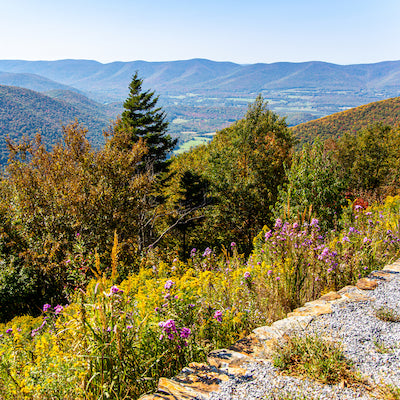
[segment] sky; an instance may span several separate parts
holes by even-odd
[[[205,58],[217,61],[230,61],[243,64],[280,62],[324,61],[339,64],[371,63],[390,60],[400,60],[400,0],[150,0],[0,0],[0,59],[47,60],[70,59],[90,59],[105,63],[116,61],[166,61]]]

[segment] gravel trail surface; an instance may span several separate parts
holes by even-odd
[[[400,321],[385,321],[377,317],[377,311],[381,309],[391,310],[391,315],[396,315],[400,318],[400,274],[394,274],[394,278],[388,282],[381,282],[375,290],[364,291],[371,301],[347,302],[333,305],[333,312],[315,318],[301,334],[316,333],[322,337],[332,338],[342,344],[346,356],[353,361],[355,368],[374,385],[390,384],[400,387]],[[221,392],[211,394],[210,400],[225,400],[232,399],[239,400],[268,399],[291,400],[338,399],[342,400],[361,399],[376,399],[376,395],[365,389],[347,388],[340,385],[323,385],[311,380],[292,377],[284,375],[268,361],[247,364],[247,374],[241,378],[232,379],[221,384]]]

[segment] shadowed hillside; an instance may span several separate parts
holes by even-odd
[[[73,92],[69,92],[70,96],[74,99],[74,103],[70,104],[63,100],[56,99],[34,91],[10,86],[4,86],[0,85],[0,163],[3,164],[7,161],[7,151],[5,143],[6,136],[14,140],[19,141],[24,135],[32,138],[37,132],[41,132],[46,143],[53,144],[60,139],[62,132],[62,125],[68,124],[76,119],[89,128],[89,132],[88,137],[94,145],[98,145],[103,141],[102,130],[106,128],[108,124],[108,119],[104,114],[100,113],[100,104],[97,109],[93,102],[80,95]],[[86,103],[82,100],[87,99]]]

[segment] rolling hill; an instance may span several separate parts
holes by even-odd
[[[5,138],[9,137],[13,140],[18,141],[25,135],[32,138],[37,132],[41,132],[46,143],[53,144],[60,139],[62,132],[62,125],[68,124],[76,119],[89,128],[88,138],[96,146],[100,145],[103,141],[102,130],[108,126],[109,121],[107,115],[101,112],[101,105],[97,106],[90,100],[79,94],[72,92],[67,93],[74,101],[72,104],[60,99],[50,97],[40,93],[27,89],[16,87],[0,85],[0,164],[4,164],[7,160],[7,151],[5,142]]]
[[[300,143],[305,142],[311,142],[317,137],[324,139],[331,137],[339,137],[345,132],[354,133],[375,123],[380,123],[392,126],[400,126],[400,97],[396,97],[389,99],[371,103],[318,119],[294,126],[292,130]]]
[[[79,90],[70,86],[59,83],[39,75],[28,73],[23,73],[1,72],[0,70],[0,85],[13,86],[21,87],[39,92],[45,92],[51,90],[66,90],[73,91],[78,93]]]

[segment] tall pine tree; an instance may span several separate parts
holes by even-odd
[[[154,91],[142,91],[142,87],[143,79],[138,78],[138,74],[136,71],[129,86],[130,93],[124,104],[124,110],[117,128],[122,130],[129,136],[129,140],[125,144],[132,145],[142,139],[149,150],[144,158],[144,167],[148,168],[151,167],[154,173],[158,174],[166,169],[168,156],[174,148],[178,139],[173,139],[167,133],[168,123],[166,120],[166,115],[157,104],[159,97],[154,95]]]

